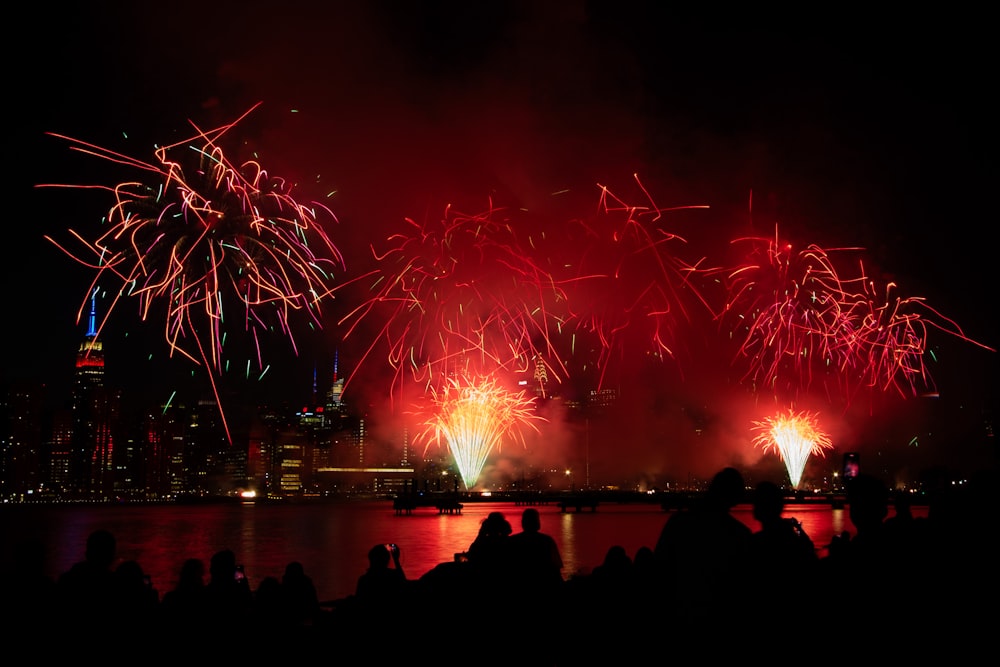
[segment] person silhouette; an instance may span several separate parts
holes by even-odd
[[[222,549],[211,556],[209,563],[209,580],[206,586],[206,610],[209,619],[223,627],[240,627],[251,611],[253,600],[253,591],[242,565],[238,565],[235,553],[229,549]]]
[[[777,613],[788,604],[788,587],[784,582],[799,582],[808,581],[815,577],[818,558],[815,547],[811,539],[796,519],[782,516],[785,506],[784,493],[778,485],[769,481],[762,481],[756,485],[753,494],[753,516],[761,527],[751,535],[749,546],[749,580],[753,588],[753,598],[764,613]]]
[[[543,602],[552,601],[562,592],[564,581],[562,574],[563,563],[558,546],[553,537],[541,531],[540,514],[536,508],[530,507],[523,510],[521,518],[521,531],[507,537],[507,550],[509,565],[509,582],[522,597]]]
[[[355,592],[355,597],[362,611],[379,611],[397,607],[404,602],[408,581],[400,562],[400,550],[395,544],[377,544],[368,551],[368,568],[358,579]]]
[[[523,510],[520,521],[521,531],[507,537],[507,558],[509,563],[506,576],[507,602],[512,606],[510,611],[521,609],[544,609],[551,614],[553,637],[558,636],[565,622],[564,611],[568,588],[562,574],[563,562],[557,543],[552,536],[541,531],[540,514],[536,508],[530,507]],[[559,647],[555,641],[545,641],[536,637],[539,643],[534,647],[541,661],[554,660]]]
[[[117,554],[117,540],[111,532],[105,529],[96,529],[89,534],[86,541],[84,559],[75,563],[57,578],[54,591],[58,617],[67,631],[77,630],[88,632],[107,623],[114,609],[116,591],[113,567]]]
[[[590,575],[591,592],[594,597],[593,604],[612,613],[619,614],[631,608],[634,577],[633,560],[622,545],[615,544],[609,547],[602,562],[593,569]]]
[[[455,553],[455,561],[440,563],[419,578],[421,589],[444,614],[455,598],[474,590],[482,597],[491,600],[502,594],[505,581],[507,539],[512,532],[512,526],[501,511],[492,511],[482,520],[476,537],[465,552]]]
[[[934,639],[944,644],[944,648],[970,661],[990,650],[994,642],[996,615],[988,611],[1000,594],[1000,568],[996,563],[992,534],[996,521],[997,499],[1000,495],[1000,470],[981,470],[970,475],[963,484],[951,484],[935,489],[930,498],[926,519],[921,521],[916,542],[921,548],[911,571],[920,572],[918,593],[923,599],[947,601],[947,604],[928,605],[928,620],[934,624],[935,633],[922,633],[921,638]]]
[[[918,522],[915,518],[912,511],[912,501],[909,493],[901,490],[892,494],[893,513],[884,520],[883,527],[886,532],[887,538],[894,548],[906,549],[917,548],[916,540],[918,539],[920,530],[923,526],[922,522]]]
[[[633,561],[623,546],[615,544],[609,547],[602,562],[592,570],[592,574],[595,578],[611,581],[622,581],[631,575]]]
[[[316,622],[320,609],[318,593],[312,578],[306,574],[303,564],[298,561],[290,561],[286,566],[281,579],[282,595],[286,612],[294,625],[310,627]]]
[[[381,622],[397,623],[409,610],[416,596],[411,594],[412,587],[418,583],[408,580],[400,560],[400,548],[394,544],[380,544],[371,547],[368,552],[368,568],[358,577],[354,595],[349,598],[336,623],[340,630],[356,640],[368,642],[379,642],[381,660],[401,659],[405,657],[403,645],[381,641],[385,631],[381,626]],[[408,619],[415,630],[422,629],[420,615]]]
[[[113,577],[115,590],[114,612],[116,621],[122,630],[131,633],[134,639],[139,633],[146,637],[152,636],[156,624],[159,619],[159,593],[138,562],[130,559],[122,562],[115,568]]]
[[[488,514],[481,524],[477,535],[467,551],[467,558],[478,574],[490,582],[496,582],[506,559],[506,553],[508,546],[508,539],[513,531],[512,526],[503,513],[498,511],[493,511]]]
[[[670,608],[676,622],[697,624],[707,621],[729,621],[732,612],[747,589],[745,575],[751,528],[732,515],[731,510],[745,498],[745,484],[741,473],[733,467],[726,467],[716,473],[700,500],[683,509],[674,512],[664,524],[654,549],[658,572],[660,592],[673,602]]]
[[[186,636],[188,632],[202,629],[206,620],[206,611],[208,604],[205,577],[206,572],[204,561],[198,558],[188,558],[182,563],[175,586],[163,593],[160,605],[160,617],[173,636]]]
[[[884,522],[889,512],[889,489],[881,480],[870,474],[861,473],[849,480],[845,486],[849,518],[855,529],[853,537],[848,532],[821,562],[823,578],[840,593],[830,602],[836,612],[850,619],[855,634],[873,636],[884,626],[882,601],[899,599],[902,570],[890,545]]]
[[[637,590],[643,592],[643,596],[652,587],[656,571],[656,558],[653,549],[645,545],[641,545],[636,551],[633,557],[633,572],[635,583]]]
[[[277,577],[268,575],[262,578],[254,593],[250,612],[248,616],[249,626],[259,638],[266,638],[271,641],[286,642],[289,638],[288,632],[292,626],[291,617],[286,613],[285,600],[283,594],[281,581]]]
[[[751,537],[751,549],[756,565],[765,566],[767,561],[773,562],[778,571],[784,571],[787,567],[799,568],[799,566],[811,567],[818,559],[814,543],[795,517],[782,517],[785,507],[784,494],[778,485],[769,481],[761,481],[755,488],[753,496],[753,517],[761,526]]]

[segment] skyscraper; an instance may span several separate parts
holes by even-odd
[[[104,386],[104,366],[103,343],[97,339],[95,292],[91,299],[91,308],[86,335],[77,352],[75,377],[72,393],[72,431],[70,442],[69,470],[67,491],[70,496],[80,498],[96,498],[110,496],[113,491],[113,469],[112,458],[114,450],[113,429],[117,421],[119,409],[119,397]]]
[[[43,386],[24,383],[6,387],[0,398],[0,497],[22,497],[40,489],[43,458],[41,449],[43,412]]]

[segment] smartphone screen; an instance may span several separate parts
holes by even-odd
[[[843,474],[843,478],[846,480],[855,478],[859,474],[860,468],[860,454],[855,452],[849,452],[844,455]]]

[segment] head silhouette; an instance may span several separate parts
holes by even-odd
[[[895,516],[906,518],[912,518],[912,501],[909,493],[902,491],[898,491],[892,494],[893,502],[893,506],[895,510]]]
[[[854,478],[850,480],[847,486],[847,501],[849,505],[849,514],[851,521],[860,533],[882,523],[888,514],[889,494],[888,488],[876,477],[866,474],[860,474]]]
[[[391,558],[391,554],[384,544],[377,544],[370,549],[368,555],[369,564],[372,569],[387,569]]]
[[[232,550],[227,549],[216,552],[211,558],[209,567],[211,578],[218,581],[227,582],[233,579],[233,576],[236,569],[236,558],[235,554]]]
[[[626,568],[632,564],[632,560],[628,555],[625,549],[622,545],[615,544],[609,547],[605,554],[603,565],[615,569]]]
[[[116,540],[110,531],[103,529],[97,529],[90,534],[87,540],[85,557],[87,561],[103,568],[109,568],[114,561],[116,550]]]
[[[180,570],[179,579],[179,583],[186,585],[203,585],[205,570],[203,561],[198,558],[188,558],[183,563]]]
[[[784,495],[778,486],[772,482],[762,481],[755,486],[753,501],[753,517],[763,525],[780,518],[784,506]]]
[[[528,508],[523,511],[521,519],[521,526],[523,531],[528,532],[538,532],[541,528],[539,511],[534,508]]]
[[[503,513],[498,511],[494,511],[489,513],[483,521],[481,525],[480,534],[489,535],[500,535],[505,536],[512,533],[512,528],[509,522]]]
[[[741,502],[745,491],[744,479],[738,470],[732,467],[725,467],[714,475],[706,494],[706,501],[710,506],[728,510]]]
[[[287,562],[284,574],[284,578],[289,579],[301,579],[305,577],[305,572],[304,567],[301,562],[296,561]]]
[[[655,557],[653,550],[649,547],[644,545],[638,548],[633,559],[634,565],[641,567],[649,567],[653,565]]]

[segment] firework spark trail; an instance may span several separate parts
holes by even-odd
[[[404,383],[411,381],[427,393],[444,392],[454,377],[486,377],[499,372],[524,375],[544,397],[547,384],[567,381],[578,338],[587,339],[586,351],[597,350],[597,359],[584,358],[581,365],[599,367],[602,380],[613,354],[630,355],[635,338],[643,338],[640,348],[662,358],[671,356],[676,320],[688,321],[689,299],[704,301],[687,279],[697,269],[671,250],[684,239],[662,228],[661,218],[668,212],[704,206],[658,207],[640,182],[646,206],[629,205],[602,185],[597,213],[588,219],[561,222],[520,210],[510,211],[490,204],[486,211],[469,215],[447,206],[443,217],[420,224],[409,218],[404,231],[388,236],[388,250],[371,249],[379,267],[372,275],[371,290],[365,299],[339,322],[346,327],[345,338],[355,334],[363,322],[373,322],[376,327],[361,361],[367,361],[381,345],[394,372],[392,397],[402,395]],[[451,434],[453,442],[481,441],[477,447],[455,445],[454,457],[472,482],[490,449],[482,439],[487,425],[474,420],[495,418],[495,410],[462,415],[464,422],[436,427]],[[480,435],[457,435],[462,428]],[[573,373],[578,370],[582,360],[574,359]]]
[[[372,249],[381,268],[373,274],[371,294],[340,321],[349,324],[345,337],[350,336],[365,319],[380,323],[364,357],[368,357],[381,341],[388,349],[387,360],[396,373],[393,385],[400,389],[407,371],[413,382],[434,388],[457,367],[490,373],[501,367],[513,372],[530,372],[540,357],[550,359],[548,369],[552,378],[565,377],[560,358],[552,347],[551,336],[566,324],[559,307],[566,300],[560,286],[523,251],[509,217],[491,204],[487,211],[473,215],[460,213],[448,206],[442,219],[422,225],[408,219],[408,233],[389,236],[390,249],[381,254]]]
[[[773,450],[778,453],[785,465],[793,488],[798,489],[805,466],[811,455],[824,456],[824,450],[832,448],[832,443],[828,435],[818,428],[817,415],[805,411],[799,412],[790,409],[785,412],[753,423],[753,428],[761,432],[754,437],[753,444],[766,450]]]
[[[697,262],[689,262],[676,249],[686,249],[687,240],[663,227],[665,214],[709,207],[701,205],[660,207],[637,176],[633,177],[644,200],[642,204],[628,203],[606,186],[598,184],[600,194],[597,212],[584,218],[571,220],[563,232],[551,235],[552,257],[549,261],[568,299],[569,314],[566,319],[571,322],[578,337],[595,339],[599,357],[591,362],[600,370],[597,386],[602,386],[615,358],[624,358],[639,352],[663,359],[674,359],[678,336],[692,323],[691,305],[704,306],[706,313],[712,310],[692,281],[692,277],[704,271]]]
[[[380,267],[368,298],[341,321],[350,336],[364,319],[382,323],[364,357],[368,358],[380,342],[388,344],[388,362],[396,371],[394,395],[403,383],[403,369],[408,367],[414,382],[427,384],[447,375],[448,364],[478,357],[483,368],[505,367],[524,373],[543,365],[546,379],[559,384],[571,376],[565,360],[573,356],[578,338],[592,341],[598,357],[575,361],[601,370],[600,384],[615,355],[627,356],[638,338],[641,349],[662,358],[672,357],[677,322],[689,323],[690,302],[700,302],[710,309],[688,278],[699,269],[671,250],[685,240],[661,227],[666,213],[707,206],[659,207],[636,177],[646,205],[630,205],[605,186],[599,186],[600,198],[596,215],[559,224],[493,206],[483,213],[468,215],[447,207],[444,218],[420,225],[408,218],[407,229],[388,238],[389,250],[373,253]]]
[[[925,299],[918,297],[894,297],[895,283],[885,284],[883,297],[878,296],[881,291],[876,282],[867,278],[862,265],[860,276],[853,281],[861,285],[861,293],[843,292],[841,296],[841,319],[838,339],[848,348],[859,350],[860,354],[844,355],[845,362],[861,359],[854,369],[842,368],[842,372],[852,371],[864,386],[884,391],[895,389],[900,395],[916,395],[923,391],[936,392],[935,382],[925,362],[929,329],[933,328],[988,350],[996,351],[968,337],[959,325],[928,305]]]
[[[790,244],[779,241],[777,232],[773,239],[747,238],[737,239],[732,243],[751,242],[750,262],[730,271],[727,277],[727,302],[717,319],[745,329],[744,333],[735,335],[740,342],[737,357],[746,361],[746,370],[740,381],[750,381],[755,387],[794,392],[810,387],[815,374],[831,366],[842,367],[845,362],[842,356],[853,351],[836,335],[842,319],[840,296],[843,292],[841,281],[827,251],[814,245],[796,254]]]
[[[862,265],[860,277],[841,278],[830,256],[835,252],[858,252],[860,248],[823,249],[814,245],[796,253],[791,244],[778,240],[777,229],[774,238],[738,238],[732,243],[749,242],[751,261],[727,272],[727,301],[717,319],[743,331],[732,336],[740,341],[736,359],[747,365],[741,380],[792,397],[809,388],[818,377],[836,386],[839,393],[849,397],[863,387],[883,391],[894,389],[916,395],[921,387],[934,387],[925,363],[928,327],[933,327],[985,348],[965,335],[958,325],[926,306],[922,298],[888,298],[894,284],[887,285],[885,301],[878,300],[876,284],[865,276]],[[932,317],[921,317],[919,308]]]
[[[52,134],[73,144],[70,149],[148,172],[156,178],[156,183],[124,182],[112,187],[46,184],[37,187],[98,187],[113,192],[115,202],[108,214],[107,229],[92,242],[70,229],[71,235],[84,246],[82,256],[45,237],[72,258],[96,271],[90,290],[104,277],[114,277],[121,285],[100,326],[101,330],[123,295],[138,299],[141,318],[146,321],[157,306],[165,311],[164,336],[172,356],[176,353],[210,369],[209,376],[218,400],[214,374],[222,374],[226,334],[242,329],[252,340],[261,369],[260,333],[281,332],[297,354],[292,319],[299,316],[321,329],[322,302],[333,295],[335,274],[344,268],[344,260],[325,232],[318,216],[337,222],[331,210],[315,202],[309,207],[292,198],[290,183],[269,175],[256,161],[247,161],[238,168],[229,163],[217,142],[253,109],[236,121],[206,133],[195,126],[195,137],[154,150],[155,162],[148,163],[66,136]],[[227,310],[232,304],[238,307],[239,319]]]
[[[430,404],[413,412],[424,423],[424,430],[416,435],[416,441],[425,443],[425,452],[433,444],[440,445],[443,440],[448,446],[467,490],[471,490],[477,483],[489,455],[501,447],[505,438],[517,440],[524,444],[522,428],[529,427],[537,431],[536,421],[545,421],[534,412],[534,399],[526,396],[524,391],[514,393],[504,388],[492,377],[462,376],[450,378],[438,388],[432,388],[429,393]]]

